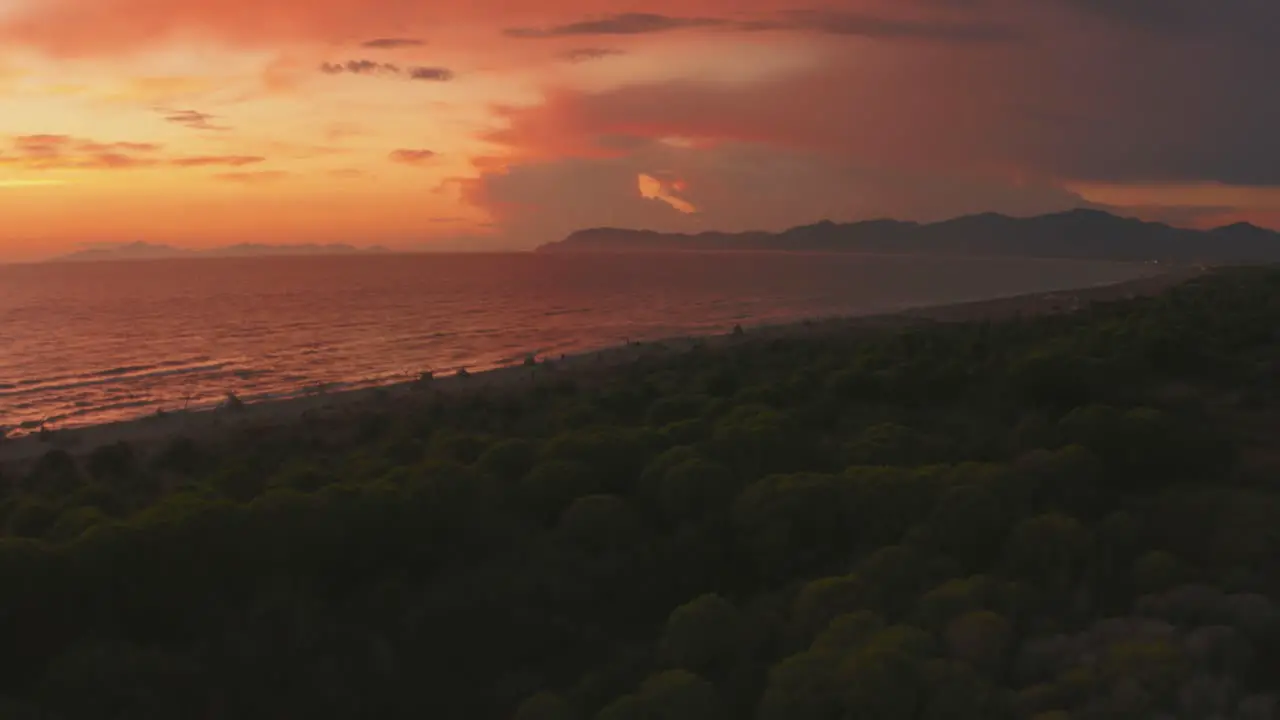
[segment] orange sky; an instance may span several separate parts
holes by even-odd
[[[1179,224],[1206,225],[1245,220],[1280,228],[1280,102],[1263,88],[1280,55],[1265,28],[1280,29],[1280,14],[1267,3],[1117,0],[844,0],[812,6],[772,0],[529,1],[323,0],[0,0],[0,259],[31,259],[75,249],[87,243],[144,240],[197,247],[242,242],[344,242],[402,247],[530,247],[582,226],[615,225],[674,230],[781,228],[817,220],[893,216],[924,221],[984,210],[1034,214],[1093,203]]]

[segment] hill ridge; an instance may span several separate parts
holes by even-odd
[[[1230,263],[1280,262],[1280,233],[1243,222],[1206,230],[1189,229],[1114,214],[1105,210],[1079,208],[1060,212],[1022,217],[990,212],[965,215],[930,223],[877,218],[846,223],[823,220],[777,232],[757,231],[733,232],[666,233],[652,230],[601,227],[578,230],[562,240],[538,247],[541,252],[713,251],[736,250],[981,255],[1107,260]]]

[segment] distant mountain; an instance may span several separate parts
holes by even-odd
[[[139,242],[126,244],[109,246],[95,247],[79,251],[52,259],[53,262],[86,262],[116,260],[159,259],[186,256],[191,252],[167,245],[161,245]]]
[[[676,234],[609,228],[576,231],[563,240],[540,247],[541,252],[716,251],[745,250],[1007,256],[1077,259],[1223,263],[1280,262],[1280,233],[1243,223],[1207,230],[1193,230],[1118,216],[1101,210],[1082,209],[1021,219],[995,213],[971,215],[929,224],[883,219],[848,223],[821,222],[774,233],[767,232]]]
[[[298,245],[242,244],[202,250],[194,250],[143,242],[131,243],[90,248],[54,258],[49,262],[85,262],[184,258],[291,256],[367,254],[389,252],[386,248],[375,246],[362,248],[344,244],[304,244]]]

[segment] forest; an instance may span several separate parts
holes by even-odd
[[[1280,716],[1280,445],[1280,269],[1214,270],[1158,296],[1097,304],[1075,312],[994,322],[904,323],[899,327],[772,339],[740,338],[618,368],[591,382],[552,367],[528,389],[448,394],[334,423],[302,422],[210,443],[183,437],[146,452],[120,443],[77,457],[55,448],[27,467],[0,470],[0,718],[400,718],[550,720],[1065,720],[1139,718],[1265,720]]]

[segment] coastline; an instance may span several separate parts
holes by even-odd
[[[896,327],[923,322],[998,321],[1015,317],[1070,312],[1093,303],[1155,295],[1208,271],[1200,268],[1175,268],[1161,273],[1122,282],[956,303],[905,308],[889,313],[819,318],[781,324],[750,327],[741,338],[729,332],[627,344],[571,355],[545,363],[503,367],[463,376],[453,375],[435,378],[426,383],[412,381],[247,404],[237,407],[168,412],[130,420],[51,431],[44,436],[32,434],[0,441],[0,467],[30,463],[52,449],[61,449],[78,456],[122,441],[141,451],[180,437],[215,442],[233,433],[281,426],[318,419],[340,419],[366,412],[407,407],[441,396],[486,390],[526,387],[552,378],[568,376],[580,380],[646,359],[670,356],[688,351],[697,345],[722,346],[737,342],[771,340]]]

